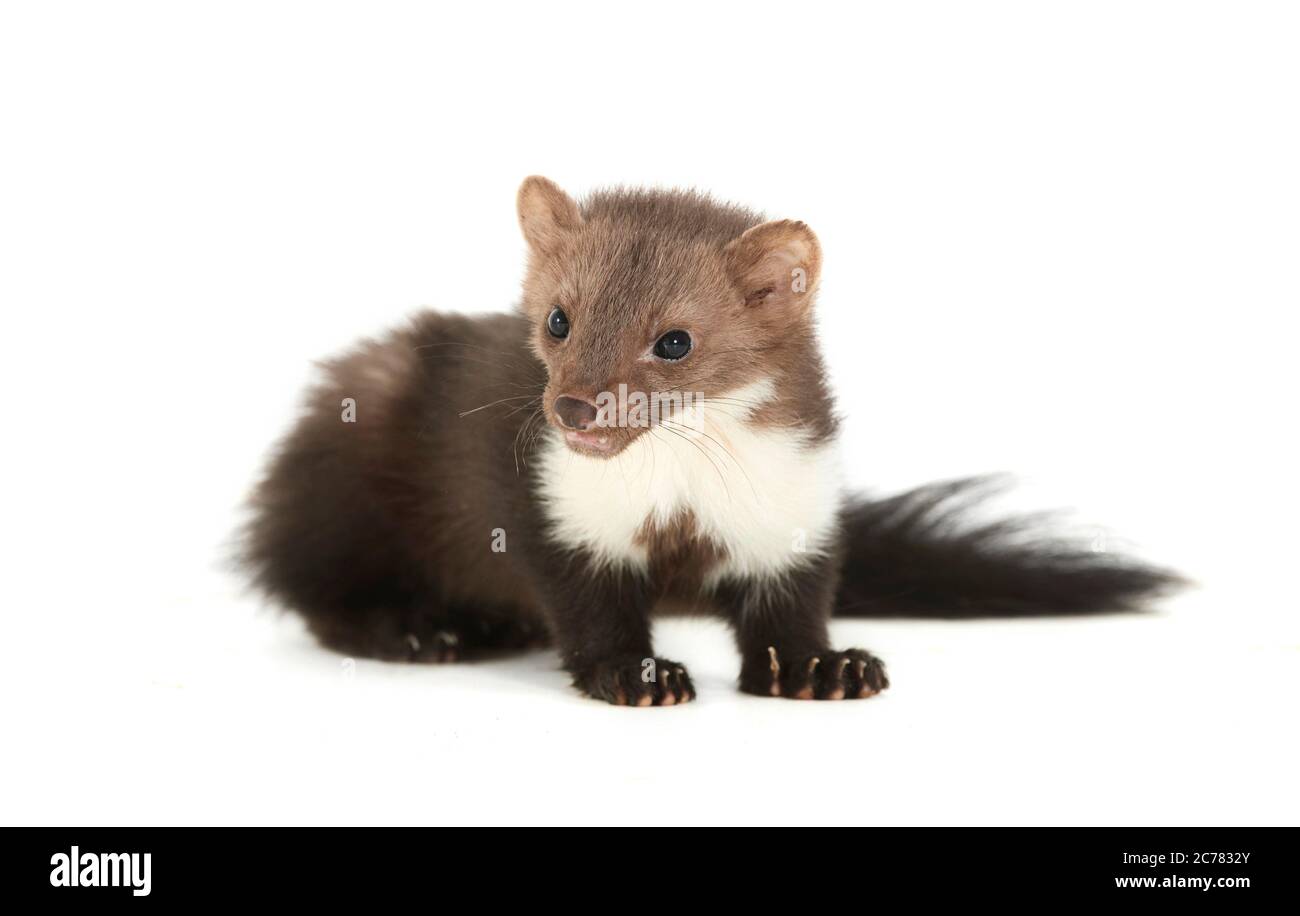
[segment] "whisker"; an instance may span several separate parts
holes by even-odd
[[[761,502],[761,498],[753,482],[743,464],[725,443],[700,429],[700,434],[713,443],[726,455],[731,459],[733,463],[745,478],[747,483],[750,487],[756,501]]]
[[[538,408],[534,416],[534,421],[532,434],[527,438],[524,448],[523,461],[525,468],[527,465],[527,459],[539,437],[544,434],[548,426],[543,408]]]
[[[503,416],[503,420],[513,416],[520,411],[528,409],[530,404],[540,401],[540,396],[532,396],[527,402],[512,409]]]
[[[459,412],[458,416],[463,417],[494,406],[511,401],[522,400],[536,400],[535,396],[527,396],[522,395],[510,397],[502,398],[498,400],[481,405],[475,408]]]
[[[525,436],[525,431],[537,420],[543,417],[542,407],[538,407],[523,421],[517,431],[512,445],[517,477],[521,468],[520,439]],[[528,446],[527,441],[524,446],[524,457],[523,464],[526,468],[526,457]]]
[[[727,484],[726,478],[721,469],[707,450],[689,436],[670,426],[661,423],[648,428],[652,433],[657,430],[664,430],[687,442],[699,451],[713,467],[723,485],[729,500],[731,499],[730,489]]]

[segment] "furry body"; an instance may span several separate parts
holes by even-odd
[[[740,689],[761,695],[832,699],[872,696],[889,685],[882,663],[864,649],[832,650],[826,628],[834,607],[857,613],[962,614],[1076,612],[1124,608],[1174,581],[1140,564],[1047,546],[1008,547],[1009,524],[965,531],[950,523],[971,485],[930,488],[887,502],[849,502],[841,489],[835,418],[811,319],[821,258],[816,239],[803,223],[764,222],[755,214],[683,192],[606,191],[579,205],[545,179],[530,179],[520,191],[520,221],[532,252],[519,311],[480,319],[426,312],[402,329],[331,362],[256,494],[246,559],[263,590],[300,613],[322,643],[347,653],[390,659],[443,660],[554,642],[580,690],[614,703],[669,705],[695,696],[683,664],[653,657],[649,618],[668,606],[722,615],[733,625],[741,658]],[[643,428],[582,424],[565,411],[586,410],[619,385],[641,391],[701,394],[689,428],[677,412]],[[669,328],[690,339],[688,356],[668,359],[656,355]],[[356,404],[351,422],[341,415],[345,398]]]

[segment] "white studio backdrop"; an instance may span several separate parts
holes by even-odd
[[[4,691],[3,821],[735,820],[882,822],[1294,822],[1300,809],[1283,784],[1296,761],[1297,602],[1289,582],[1296,537],[1295,311],[1300,304],[1299,12],[1287,4],[1174,3],[602,4],[174,4],[8,3],[0,13],[0,293],[5,325]],[[845,418],[844,448],[853,484],[885,492],[943,477],[1010,469],[1026,479],[1011,508],[1075,507],[1078,529],[1184,569],[1203,585],[1151,619],[960,625],[852,622],[837,631],[884,654],[899,686],[872,711],[813,710],[738,697],[726,634],[712,623],[672,623],[662,638],[702,676],[699,708],[618,716],[570,695],[550,657],[456,671],[359,664],[343,688],[339,662],[247,594],[223,564],[244,494],[292,414],[313,362],[424,307],[483,313],[513,306],[524,257],[512,206],[521,178],[542,172],[576,194],[611,183],[693,186],[813,226],[825,248],[820,327]],[[817,766],[804,751],[831,743],[873,759],[877,770]],[[69,774],[93,760],[127,795],[67,789]],[[442,774],[475,788],[452,799],[409,790]],[[958,778],[941,764],[956,755],[972,761]],[[664,748],[662,766],[634,750]]]

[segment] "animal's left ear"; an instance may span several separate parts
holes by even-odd
[[[805,223],[797,221],[782,220],[768,222],[752,227],[724,248],[728,271],[743,297],[747,307],[780,308],[798,316],[805,314],[811,307],[820,273],[821,252],[817,237]]]

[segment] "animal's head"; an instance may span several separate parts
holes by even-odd
[[[615,455],[648,429],[641,420],[660,412],[637,413],[637,395],[661,401],[664,415],[674,412],[674,396],[720,398],[773,376],[773,367],[808,358],[812,337],[812,309],[819,277],[820,251],[816,237],[804,223],[785,220],[766,222],[750,211],[718,203],[694,192],[615,190],[595,193],[579,204],[545,177],[526,179],[518,193],[519,218],[530,252],[521,305],[532,326],[531,344],[550,372],[543,405],[548,421],[564,432],[570,448],[591,455]]]

